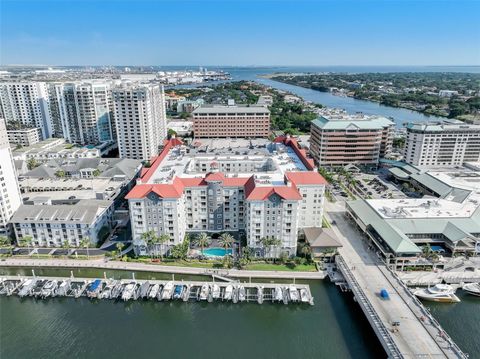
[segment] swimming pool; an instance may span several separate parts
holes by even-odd
[[[226,255],[231,255],[232,253],[232,249],[229,249],[227,250],[223,248],[212,247],[214,248],[210,248],[204,249],[203,254],[208,257],[222,257]]]

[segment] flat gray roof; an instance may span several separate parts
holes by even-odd
[[[199,107],[192,112],[194,114],[206,114],[229,113],[258,113],[269,114],[270,112],[267,107],[256,105],[237,105],[233,106],[223,105],[204,105]]]

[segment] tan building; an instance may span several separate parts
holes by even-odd
[[[333,167],[354,164],[369,167],[377,167],[379,159],[390,153],[392,148],[394,123],[386,118],[361,115],[341,115],[328,117],[324,116],[320,117],[312,122],[310,144],[310,152],[313,158],[317,161],[319,166]]]
[[[206,105],[195,109],[192,113],[194,125],[194,134],[196,138],[265,138],[269,136],[270,132],[270,112],[265,106],[251,105],[232,105],[228,106],[222,105]]]

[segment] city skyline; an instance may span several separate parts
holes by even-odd
[[[455,65],[466,66],[480,64],[480,49],[473,44],[480,42],[480,27],[477,20],[480,4],[475,1],[387,1],[304,1],[298,2],[284,1],[210,2],[188,1],[175,2],[165,1],[142,1],[133,3],[122,1],[76,1],[72,2],[54,1],[7,1],[2,1],[0,47],[0,64],[87,65],[204,65],[261,66],[269,65],[302,66],[358,65],[363,66],[385,65],[390,66],[429,66]]]

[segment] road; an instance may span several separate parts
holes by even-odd
[[[326,216],[330,221],[334,220],[336,224],[332,227],[343,246],[340,250],[340,253],[353,273],[357,281],[384,324],[390,331],[392,321],[401,321],[397,332],[391,331],[391,335],[399,349],[406,358],[421,357],[435,358],[456,357],[451,355],[449,343],[438,337],[440,334],[435,326],[431,326],[427,330],[429,318],[425,318],[426,323],[422,323],[420,313],[416,310],[412,300],[406,293],[402,293],[402,287],[384,265],[380,264],[376,256],[362,240],[362,235],[344,216],[345,211],[343,200],[335,203],[326,203]],[[384,300],[380,298],[379,293],[381,289],[386,289],[390,296],[390,300]]]

